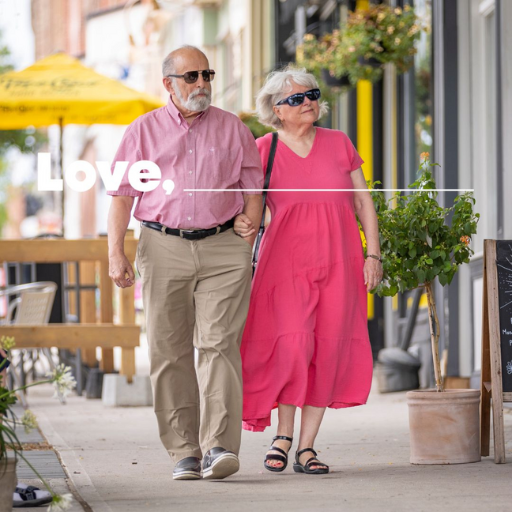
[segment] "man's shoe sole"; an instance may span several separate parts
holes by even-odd
[[[233,453],[226,453],[219,456],[208,469],[203,469],[203,479],[222,479],[227,477],[235,473],[239,470],[240,466],[239,460],[237,456]]]
[[[184,470],[176,474],[173,473],[173,480],[194,480],[201,479],[201,474],[196,471]]]

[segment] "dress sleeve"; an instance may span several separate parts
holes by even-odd
[[[132,187],[128,179],[128,172],[132,164],[143,159],[142,154],[140,150],[138,137],[136,137],[134,125],[133,124],[128,127],[125,133],[118,149],[111,167],[111,172],[113,173],[116,162],[123,161],[128,162],[128,166],[118,189],[119,190],[107,191],[107,195],[118,196],[128,196],[139,197],[143,195],[143,192],[137,190]]]
[[[261,163],[259,153],[252,134],[248,128],[241,122],[241,136],[243,147],[242,169],[240,174],[239,185],[241,189],[261,189],[263,186],[263,180],[261,168]],[[247,191],[242,190],[243,194],[261,194],[261,192]]]
[[[364,162],[358,153],[349,137],[343,133],[343,136],[345,140],[345,145],[349,166],[350,172],[354,171],[360,167]]]

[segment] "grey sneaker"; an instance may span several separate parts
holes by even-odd
[[[215,447],[210,450],[204,455],[203,462],[203,479],[223,479],[235,473],[239,470],[240,465],[238,457],[236,454],[221,447]]]
[[[193,480],[201,478],[201,460],[197,457],[187,457],[180,460],[176,465],[173,471],[173,480]]]

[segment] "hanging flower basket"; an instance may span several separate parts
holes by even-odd
[[[341,34],[339,30],[326,34],[318,40],[313,34],[307,34],[304,38],[304,43],[297,48],[296,60],[298,65],[305,67],[307,71],[315,75],[320,83],[321,89],[330,88],[336,89],[350,87],[352,85],[344,66],[342,57],[338,50],[341,45]],[[322,90],[323,97],[325,91]]]
[[[402,9],[398,7],[394,9],[384,4],[370,5],[369,9],[351,12],[341,34],[341,44],[338,50],[345,58],[344,66],[348,73],[353,84],[362,79],[373,81],[379,80],[382,76],[384,63],[393,63],[400,74],[406,71],[413,65],[416,51],[415,44],[420,35],[421,27],[412,7],[407,5]]]
[[[394,63],[398,73],[405,73],[413,64],[416,51],[415,44],[419,37],[422,29],[412,7],[408,5],[403,8],[393,8],[383,4],[369,6],[369,10],[360,10],[349,14],[347,21],[340,29],[324,35],[319,39],[310,33],[305,36],[303,44],[297,48],[297,63],[320,78],[330,87],[340,87],[355,86],[359,80],[365,79],[374,82],[382,77],[384,63]],[[333,82],[334,77],[341,81]]]

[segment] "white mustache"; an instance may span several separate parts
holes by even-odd
[[[206,89],[198,89],[190,94],[188,99],[190,100],[193,99],[200,94],[204,94],[208,100],[211,99],[211,92]]]

